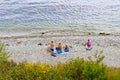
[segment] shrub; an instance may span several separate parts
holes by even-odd
[[[7,53],[9,52],[6,52],[5,48],[2,42],[0,42],[0,63],[3,62],[9,61],[8,60],[8,58],[11,56]]]
[[[107,79],[110,80],[120,80],[120,68],[110,68],[106,73]]]
[[[93,58],[91,57],[89,57],[87,61],[82,58],[82,59],[80,58],[72,59],[65,63],[66,64],[59,63],[56,65],[52,65],[37,63],[39,64],[29,63],[25,63],[25,62],[17,64],[13,61],[8,61],[9,55],[5,50],[4,46],[1,42],[0,45],[0,80],[120,80],[120,70],[118,67],[117,69],[109,68],[105,65],[100,62],[104,59],[104,56],[102,55],[102,51],[100,51],[100,54],[97,50]]]
[[[107,67],[105,65],[101,64],[97,64],[96,62],[90,61],[85,61],[84,59],[80,59],[78,58],[74,60],[72,60],[66,64],[65,71],[66,74],[65,75],[69,77],[67,78],[71,78],[73,80],[96,80],[94,79],[101,80],[106,79],[105,74],[105,73],[107,69]]]

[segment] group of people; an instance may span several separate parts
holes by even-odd
[[[51,55],[55,57],[57,55],[55,54],[60,54],[64,52],[69,52],[69,48],[67,44],[66,43],[63,47],[61,43],[58,43],[58,46],[56,47],[55,48],[54,41],[52,41],[49,43],[48,50],[51,54]]]
[[[52,56],[56,57],[56,54],[60,54],[64,52],[69,52],[69,48],[67,44],[66,43],[63,47],[61,43],[58,43],[58,46],[56,47],[55,48],[54,41],[51,41],[49,44],[48,49],[46,49],[50,52]],[[85,46],[86,50],[91,50],[92,48],[92,44],[90,39],[88,39],[88,41],[84,44],[83,45]]]

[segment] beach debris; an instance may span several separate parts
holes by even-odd
[[[71,45],[68,47],[73,48]]]
[[[5,44],[5,46],[9,46],[9,44]]]
[[[91,35],[90,31],[88,34],[89,35]]]
[[[44,32],[41,33],[42,35],[46,33]]]
[[[110,33],[99,33],[99,35],[105,35],[103,36],[107,35],[110,35]]]
[[[74,44],[79,44],[79,41],[75,41]]]
[[[105,35],[105,33],[99,33],[99,35]]]
[[[40,43],[38,43],[39,46],[40,44],[40,46],[44,44]]]
[[[17,44],[21,44],[21,41],[18,41]]]

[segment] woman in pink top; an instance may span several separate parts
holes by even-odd
[[[91,40],[88,39],[87,43],[86,44],[86,50],[91,50],[92,49],[92,45]]]
[[[89,48],[91,46],[91,42],[88,38],[87,45]]]

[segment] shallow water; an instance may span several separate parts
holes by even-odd
[[[94,31],[96,30],[101,31],[116,32],[120,32],[120,0],[74,0],[76,1],[72,0],[0,0],[0,30],[1,34],[6,33],[16,33],[16,30],[17,29],[18,29],[17,31],[24,32],[26,33],[27,32],[31,33],[36,31],[40,31],[42,30],[37,28],[44,27],[49,27],[51,28],[55,26],[60,27],[70,27],[74,28],[75,27],[79,27],[82,29],[86,30],[90,30]],[[10,28],[11,27],[13,28]]]

